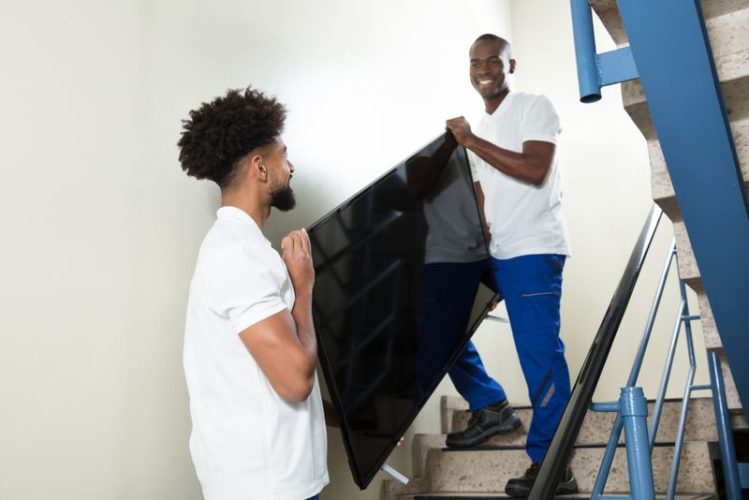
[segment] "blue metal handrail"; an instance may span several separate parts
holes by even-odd
[[[675,243],[672,242],[661,276],[654,300],[638,350],[627,382],[626,387],[632,387],[636,385],[659,308],[675,252]],[[597,478],[592,491],[592,498],[600,497],[603,493],[606,480],[610,471],[623,426],[621,416],[617,414]],[[593,405],[591,409],[597,409]],[[650,446],[652,450],[652,440]]]
[[[628,431],[630,436],[626,442],[630,482],[633,498],[650,497],[654,488],[652,474],[648,474],[651,466],[651,454],[654,447],[680,333],[683,325],[686,342],[689,364],[681,406],[673,456],[666,494],[668,500],[675,498],[690,400],[693,391],[712,390],[727,494],[730,500],[741,499],[741,488],[730,425],[730,419],[725,401],[725,394],[719,361],[715,353],[708,353],[711,385],[694,385],[696,366],[691,321],[699,320],[699,316],[690,315],[686,287],[683,280],[679,278],[681,300],[654,408],[649,437],[642,438],[642,427],[645,418],[624,422],[623,412],[628,410],[621,403],[592,403],[591,411],[617,411],[613,427],[591,495],[592,499],[599,500],[617,498],[603,495],[603,493],[623,427],[637,427]],[[633,363],[632,369],[626,385],[622,390],[623,398],[626,391],[639,388],[635,387],[665,287],[665,283],[671,267],[675,262],[678,271],[678,255],[672,242],[643,336]],[[634,393],[626,392],[631,399]],[[644,402],[644,397],[639,399]]]
[[[570,397],[548,449],[528,498],[532,500],[544,500],[553,498],[562,475],[567,466],[577,437],[617,333],[640,273],[662,213],[661,209],[653,205],[631,254],[625,270],[610,303],[573,387]]]
[[[596,53],[591,7],[588,0],[570,0],[580,89],[581,102],[594,102],[600,99],[602,86],[639,78],[679,207],[679,214],[689,235],[693,252],[727,358],[730,363],[738,394],[744,408],[749,408],[749,365],[745,361],[749,356],[749,344],[746,340],[746,325],[749,321],[749,310],[745,306],[744,282],[749,278],[749,260],[745,257],[749,244],[749,198],[746,194],[738,158],[700,0],[661,0],[654,2],[638,0],[616,0],[629,45],[607,53]]]

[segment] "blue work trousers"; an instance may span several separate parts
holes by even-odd
[[[560,327],[560,303],[562,288],[562,275],[565,257],[560,255],[543,254],[523,256],[504,260],[492,259],[491,263],[499,293],[506,305],[516,348],[528,389],[529,398],[533,408],[533,416],[527,438],[527,452],[533,463],[540,463],[544,457],[570,395],[570,381],[568,368],[564,355],[564,345],[559,337]],[[499,384],[489,377],[473,345],[469,344],[450,372],[453,383],[460,394],[468,400],[472,411],[492,402],[503,399],[504,392]]]
[[[479,283],[483,282],[491,288],[495,288],[490,258],[488,258],[481,261],[465,263],[431,263],[424,266],[423,279],[420,344],[417,368],[417,379],[422,379],[426,382],[434,380],[439,370],[443,369],[454,345],[465,337],[466,331]],[[469,341],[465,349],[448,373],[456,388],[469,403],[471,410],[477,410],[489,404],[506,399],[505,393],[501,386],[486,373],[478,353],[473,344]],[[425,393],[429,388],[424,385],[421,389]]]

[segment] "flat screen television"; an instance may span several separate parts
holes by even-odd
[[[320,365],[337,415],[354,480],[361,489],[366,488],[466,344],[497,298],[491,276],[488,252],[465,150],[457,145],[451,133],[446,133],[412,155],[308,228],[316,273],[313,297],[313,314],[317,334]]]

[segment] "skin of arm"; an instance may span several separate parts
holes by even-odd
[[[523,151],[518,153],[501,148],[473,134],[469,124],[464,117],[458,117],[446,121],[446,128],[451,131],[460,145],[472,151],[493,167],[505,174],[538,187],[542,184],[553,164],[556,148],[555,144],[543,141],[524,141],[523,146]]]
[[[292,311],[286,309],[267,318],[249,327],[240,334],[240,338],[263,372],[278,395],[285,400],[291,402],[301,402],[306,400],[313,387],[317,350],[315,331],[312,316],[312,290],[314,282],[314,271],[311,254],[310,241],[305,229],[290,232],[282,241],[282,257],[287,267],[296,297]]]

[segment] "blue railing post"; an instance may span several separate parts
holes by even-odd
[[[587,0],[571,0],[573,32],[580,94],[580,101],[587,103],[594,102],[601,99],[601,84],[598,70],[595,40],[593,28],[592,10]]]
[[[628,471],[632,498],[639,500],[655,500],[655,495],[651,456],[646,419],[647,415],[647,404],[641,387],[623,387],[620,392],[619,411],[622,418],[625,434],[625,442],[627,454]]]
[[[593,25],[592,10],[588,0],[570,0],[572,17],[573,31],[580,95],[580,101],[584,103],[591,103],[601,100],[601,87],[636,79],[638,74],[632,53],[629,47],[624,47],[600,54],[597,53]]]
[[[718,437],[721,459],[727,497],[731,500],[738,500],[742,498],[741,484],[735,451],[730,417],[727,406],[725,389],[720,360],[715,352],[708,351],[708,362]]]

